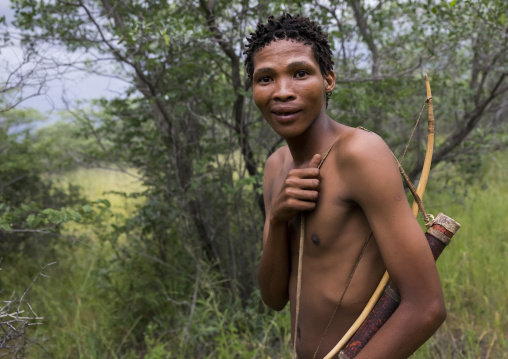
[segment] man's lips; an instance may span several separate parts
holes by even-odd
[[[273,111],[271,112],[277,115],[283,116],[295,114],[296,113],[300,111],[296,110],[297,111]]]
[[[283,116],[287,115],[291,115],[301,111],[300,109],[292,107],[284,107],[278,106],[280,107],[275,107],[271,109],[271,112],[277,115]]]
[[[275,109],[270,112],[279,120],[285,121],[289,121],[295,118],[298,113],[302,111],[298,109]]]

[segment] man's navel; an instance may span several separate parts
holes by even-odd
[[[321,241],[319,236],[317,234],[313,233],[311,236],[311,240],[314,245],[318,246],[320,245],[320,241]]]

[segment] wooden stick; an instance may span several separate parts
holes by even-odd
[[[337,344],[323,359],[332,359],[348,341],[358,329],[370,313],[383,292],[383,291],[389,280],[389,275],[386,270],[380,282],[375,291],[360,315],[357,319]]]

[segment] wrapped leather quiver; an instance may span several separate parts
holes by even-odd
[[[353,359],[384,324],[396,310],[400,302],[400,296],[398,291],[393,284],[385,287],[385,291],[363,323],[341,351],[339,353],[338,358],[343,359]],[[435,260],[439,257],[442,252],[450,242],[452,237],[460,229],[460,224],[443,214],[441,212],[431,223],[425,234]]]

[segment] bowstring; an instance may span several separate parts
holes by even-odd
[[[423,105],[418,118],[412,132],[404,151],[399,162],[402,164],[403,160],[411,142],[414,134],[418,125],[424,110],[430,99],[432,99],[432,95],[425,100],[425,101]]]

